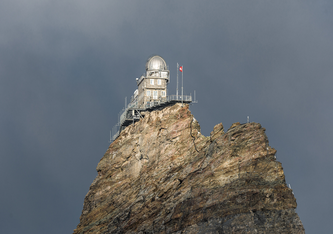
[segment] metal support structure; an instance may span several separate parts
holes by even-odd
[[[144,118],[143,117],[139,111],[138,110],[134,110],[139,114],[140,118]]]

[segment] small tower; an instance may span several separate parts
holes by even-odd
[[[169,81],[170,73],[168,69],[167,65],[165,61],[162,57],[156,55],[151,57],[147,60],[146,67],[146,73],[140,77],[137,81],[138,89],[138,108],[147,108],[151,106],[155,102],[162,102],[166,100],[167,94],[167,85]]]

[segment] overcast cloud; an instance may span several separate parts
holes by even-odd
[[[0,4],[0,179],[0,233],[71,233],[79,222],[84,197],[97,173],[95,168],[109,145],[109,131],[117,121],[118,113],[124,105],[125,96],[130,97],[136,87],[135,79],[144,72],[146,59],[156,53],[165,59],[171,72],[170,94],[176,92],[176,62],[184,66],[184,93],[189,94],[196,90],[199,103],[191,106],[191,110],[200,124],[204,135],[208,135],[215,125],[221,122],[227,130],[233,122],[246,122],[246,117],[250,115],[250,121],[259,122],[265,127],[271,146],[278,150],[277,157],[284,168],[287,183],[291,185],[298,203],[297,210],[307,233],[328,233],[332,230],[331,225],[333,208],[332,195],[333,161],[332,157],[333,121],[333,92],[333,2],[300,0],[286,1],[198,1],[194,0],[146,1],[92,1],[82,0],[66,1],[18,0],[12,1],[2,0]]]

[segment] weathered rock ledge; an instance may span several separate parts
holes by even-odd
[[[282,167],[275,157],[276,150],[269,146],[265,130],[259,123],[235,124],[225,133],[222,124],[216,125],[210,136],[206,137],[200,134],[200,127],[186,106],[176,105],[149,113],[137,123],[126,128],[110,146],[97,167],[98,175],[93,182],[85,198],[84,205],[79,224],[74,231],[75,234],[82,233],[304,233],[304,228],[295,210],[297,204],[291,189],[287,188]]]

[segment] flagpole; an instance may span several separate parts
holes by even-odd
[[[177,101],[178,99],[178,73],[179,65],[177,62],[177,80],[176,93]]]
[[[183,105],[183,75],[184,67],[182,64],[182,107]]]

